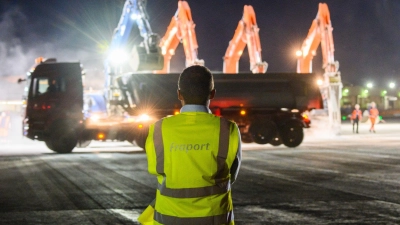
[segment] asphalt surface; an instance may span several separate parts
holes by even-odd
[[[400,224],[400,123],[388,121],[376,126],[377,133],[368,133],[368,124],[361,124],[359,134],[353,134],[349,123],[343,123],[340,135],[330,135],[319,130],[306,130],[304,142],[298,148],[290,149],[283,146],[275,147],[268,145],[244,144],[243,159],[237,182],[234,183],[232,191],[236,224]],[[156,180],[147,173],[146,155],[139,148],[128,143],[94,142],[86,149],[75,149],[72,154],[56,154],[46,148],[43,143],[15,137],[0,139],[0,224],[137,224],[137,217],[154,197]]]

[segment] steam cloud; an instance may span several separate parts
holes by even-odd
[[[40,37],[44,36],[34,29],[37,24],[29,20],[19,6],[13,6],[7,11],[0,15],[0,100],[19,100],[21,98],[25,84],[17,84],[18,78],[25,78],[25,75],[34,64],[34,59],[40,56],[47,58],[57,58],[58,61],[75,62],[80,61],[84,66],[86,73],[85,86],[97,89],[101,88],[103,84],[103,71],[101,57],[94,58],[92,52],[70,47],[71,40],[65,40],[65,38],[51,38],[51,40],[44,40]]]

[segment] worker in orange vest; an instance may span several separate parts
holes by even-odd
[[[351,115],[351,118],[353,126],[353,134],[355,131],[354,127],[356,124],[356,133],[358,133],[359,121],[360,121],[362,117],[362,113],[360,109],[360,105],[358,104],[356,104],[354,109]]]
[[[376,109],[376,105],[375,102],[372,102],[371,105],[371,109],[369,111],[369,117],[371,122],[371,126],[369,131],[375,133],[374,124],[375,126],[376,120],[378,118],[379,112],[377,108]]]

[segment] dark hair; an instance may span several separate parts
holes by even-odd
[[[214,88],[214,83],[213,76],[209,69],[206,67],[198,65],[194,65],[187,68],[183,70],[183,71],[180,75],[178,83],[178,87],[184,99],[186,104],[205,104],[209,98],[210,93]]]

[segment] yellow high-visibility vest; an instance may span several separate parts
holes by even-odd
[[[205,112],[185,112],[174,116],[165,118],[150,126],[145,148],[148,160],[148,167],[149,173],[156,175],[158,182],[155,205],[154,218],[154,224],[172,224],[176,225],[183,224],[188,225],[205,224],[209,225],[216,224],[234,224],[230,180],[230,169],[236,157],[240,138],[237,125],[229,120]]]

